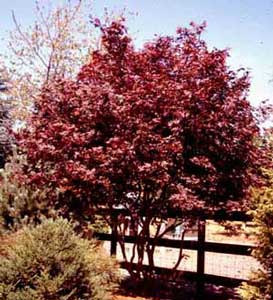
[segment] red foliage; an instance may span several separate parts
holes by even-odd
[[[67,204],[77,209],[88,209],[92,204],[106,203],[110,206],[119,203],[136,210],[140,208],[146,210],[152,209],[155,213],[172,206],[178,206],[184,209],[202,205],[203,201],[208,204],[214,203],[220,204],[229,200],[238,200],[245,196],[246,190],[255,178],[255,169],[259,161],[258,149],[253,142],[258,131],[247,96],[249,85],[249,79],[247,73],[240,74],[229,69],[226,63],[228,52],[224,50],[209,50],[201,35],[205,25],[198,26],[192,23],[190,29],[179,28],[175,37],[160,37],[148,43],[140,50],[135,50],[123,22],[113,22],[109,27],[97,24],[102,32],[101,49],[93,52],[89,63],[83,67],[75,82],[60,80],[44,89],[36,106],[37,110],[22,138],[22,146],[26,149],[30,170],[28,174],[29,181],[41,185],[48,184],[64,195],[61,205]]]

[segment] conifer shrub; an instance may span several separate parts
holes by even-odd
[[[27,167],[25,157],[14,151],[13,155],[11,156],[6,164],[4,169],[0,169],[0,233],[5,233],[9,231],[16,231],[29,224],[34,225],[40,223],[41,217],[53,217],[57,216],[57,212],[50,205],[50,203],[47,189],[34,187],[23,182],[19,179],[19,175],[24,167]]]
[[[119,280],[118,265],[113,259],[104,254],[95,240],[91,241],[86,240],[77,235],[74,231],[71,223],[64,219],[60,218],[56,220],[49,219],[43,220],[41,224],[36,226],[29,226],[16,233],[16,239],[11,239],[12,243],[4,243],[5,248],[0,251],[0,300],[98,300],[106,300],[111,299],[112,293],[117,286]]]
[[[254,205],[251,214],[256,227],[257,248],[251,254],[260,262],[261,266],[260,268],[251,274],[249,283],[243,283],[239,290],[242,300],[273,300],[273,173],[269,171],[265,174],[268,178],[268,185],[254,193],[253,202]]]

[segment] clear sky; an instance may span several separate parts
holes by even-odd
[[[250,94],[250,100],[252,104],[256,104],[265,99],[269,98],[273,103],[273,81],[270,83],[273,78],[273,0],[122,0],[94,0],[92,14],[102,16],[105,7],[111,11],[118,12],[125,8],[127,11],[138,14],[135,16],[129,16],[127,23],[136,40],[138,46],[149,39],[153,38],[154,34],[171,34],[175,32],[176,27],[187,25],[191,21],[198,23],[206,20],[208,25],[206,32],[204,36],[210,47],[225,48],[230,48],[230,56],[229,63],[233,69],[241,67],[249,68],[251,72],[251,80],[252,84]],[[35,0],[0,0],[0,36],[5,38],[7,30],[12,29],[11,10],[13,9],[21,24],[31,24],[34,18],[33,12],[33,8]],[[59,3],[59,0],[39,0],[45,4],[50,3],[53,5]],[[1,42],[0,47],[4,47],[5,43]]]

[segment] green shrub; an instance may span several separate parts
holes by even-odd
[[[5,249],[0,250],[0,300],[6,300],[93,300],[103,300],[110,299],[113,291],[117,285],[119,277],[118,265],[113,259],[104,254],[96,241],[88,241],[76,235],[71,224],[64,219],[61,218],[54,221],[51,219],[45,220],[39,225],[35,227],[25,227],[20,233],[16,233],[16,239],[12,239],[11,243],[6,244]]]
[[[265,187],[255,192],[253,198],[253,208],[250,213],[253,217],[256,227],[257,248],[253,251],[252,255],[260,262],[261,268],[255,272],[253,272],[250,278],[250,283],[245,283],[240,287],[239,292],[243,300],[273,300],[273,172],[266,172],[268,179],[268,185]]]

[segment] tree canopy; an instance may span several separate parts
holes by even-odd
[[[29,166],[27,172],[28,182],[42,186],[47,185],[59,191],[58,204],[66,211],[88,212],[92,205],[106,204],[112,207],[120,204],[133,210],[153,210],[154,214],[170,207],[190,208],[213,204],[221,205],[228,201],[236,201],[245,197],[249,185],[256,181],[256,168],[259,162],[259,150],[254,140],[259,131],[250,104],[247,99],[249,84],[248,74],[244,70],[234,71],[227,66],[228,50],[209,49],[201,34],[206,26],[192,23],[190,28],[178,28],[175,36],[161,36],[147,43],[140,49],[135,48],[123,20],[113,22],[107,26],[96,19],[92,23],[101,30],[101,47],[92,52],[89,63],[83,66],[76,80],[59,79],[45,86],[35,103],[35,112],[22,136],[21,145],[26,151]]]

